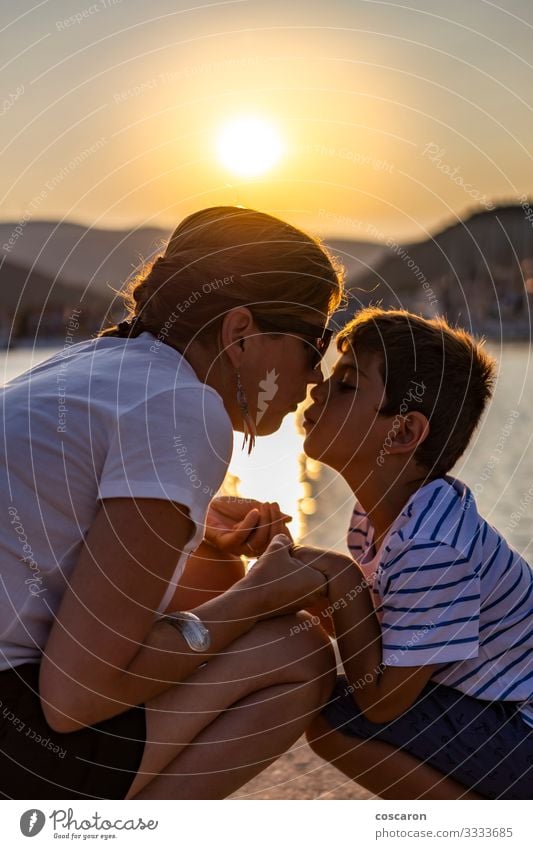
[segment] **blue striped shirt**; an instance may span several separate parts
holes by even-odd
[[[504,700],[520,702],[523,719],[533,727],[533,569],[479,513],[472,492],[460,481],[447,476],[422,487],[413,494],[391,527],[378,552],[374,551],[372,526],[362,507],[356,502],[348,534],[348,548],[371,581],[382,632],[383,664],[405,667],[442,663],[431,679],[485,701]]]

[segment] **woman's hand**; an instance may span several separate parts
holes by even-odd
[[[329,584],[342,574],[348,570],[352,570],[356,567],[356,563],[350,556],[341,554],[337,552],[310,546],[293,544],[291,547],[291,556],[295,559],[312,568],[322,573]]]
[[[205,539],[212,546],[224,554],[245,555],[250,558],[258,557],[263,553],[274,536],[281,533],[290,536],[286,524],[293,518],[281,512],[278,504],[230,496],[218,496],[211,501],[207,514]]]
[[[241,583],[242,587],[249,587],[262,594],[260,619],[268,618],[304,609],[313,604],[326,593],[327,581],[322,573],[292,557],[290,551],[292,543],[291,539],[283,533],[273,539],[265,552],[247,574]]]

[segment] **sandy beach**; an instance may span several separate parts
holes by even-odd
[[[360,786],[348,780],[338,770],[323,761],[311,751],[304,738],[300,738],[294,746],[267,769],[232,796],[233,799],[296,800],[322,799],[327,800],[357,800],[377,798]]]

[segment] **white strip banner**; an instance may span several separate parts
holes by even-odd
[[[28,841],[35,837],[34,849],[58,845],[62,841],[126,847],[178,847],[190,845],[203,849],[210,845],[225,849],[283,849],[306,846],[327,849],[328,843],[342,841],[342,846],[365,849],[370,846],[419,848],[430,847],[508,847],[512,849],[531,849],[531,828],[526,827],[527,802],[497,801],[386,802],[379,800],[351,801],[174,801],[30,801],[5,800],[3,808],[3,847],[28,847]]]

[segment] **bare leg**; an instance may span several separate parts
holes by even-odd
[[[313,751],[327,761],[331,763],[345,775],[381,798],[395,800],[434,799],[481,799],[482,797],[413,756],[382,741],[370,741],[348,736],[332,729],[323,717],[318,716],[307,732],[307,738]]]
[[[330,696],[335,681],[334,662],[330,644],[319,627],[290,635],[290,631],[301,618],[286,616],[260,623],[180,684],[171,687],[146,704],[147,740],[141,765],[126,798],[223,798],[261,771],[296,740]]]
[[[268,688],[242,700],[222,714],[199,735],[196,739],[134,798],[138,799],[223,799],[248,782],[273,762],[299,738],[319,710],[316,687],[298,684]]]

